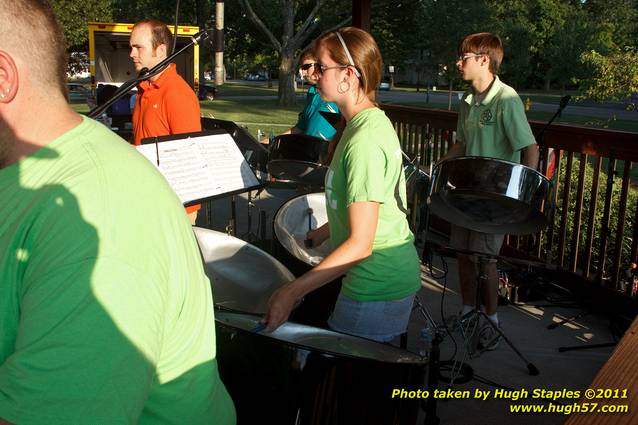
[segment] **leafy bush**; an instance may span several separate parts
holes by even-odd
[[[613,180],[607,248],[604,278],[609,278],[613,264],[613,255],[616,244],[616,233],[620,222],[624,222],[621,256],[621,269],[626,269],[634,259],[630,258],[636,207],[638,200],[638,189],[630,183],[626,204],[626,211],[623,217],[619,217],[622,186],[622,176],[624,164],[621,160],[616,163],[616,172]],[[586,168],[583,189],[583,199],[580,225],[578,229],[574,229],[578,184],[578,180],[582,157],[575,155],[572,167],[571,185],[569,194],[564,264],[568,266],[570,256],[574,248],[572,241],[572,235],[577,231],[579,236],[577,259],[577,268],[581,271],[584,264],[587,230],[589,226],[589,213],[591,205],[595,158],[589,158],[586,164]],[[602,224],[607,186],[607,161],[603,161],[598,180],[598,194],[595,201],[594,230],[591,258],[590,273],[596,275],[599,271],[600,242],[603,230]],[[557,247],[561,221],[565,179],[566,163],[566,156],[561,162],[559,178],[559,190],[554,222],[554,233],[553,244]],[[558,263],[558,259],[553,259],[552,263]]]

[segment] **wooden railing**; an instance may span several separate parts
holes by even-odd
[[[522,237],[507,237],[506,245],[521,254],[541,260],[600,284],[632,296],[636,296],[632,283],[633,279],[627,272],[638,257],[638,190],[631,176],[632,163],[638,161],[638,134],[578,126],[555,124],[545,131],[543,155],[547,159],[548,149],[553,149],[555,161],[555,172],[552,179],[554,186],[554,224],[539,234]],[[404,150],[411,157],[419,156],[419,165],[426,167],[440,159],[454,142],[457,116],[456,112],[392,105],[381,105],[394,125]],[[546,123],[530,121],[533,133],[537,136]],[[548,161],[544,161],[543,168],[547,176]]]

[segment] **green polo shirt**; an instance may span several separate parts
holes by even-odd
[[[495,158],[520,163],[520,150],[536,142],[526,117],[521,99],[513,88],[503,83],[496,75],[495,79],[484,100],[477,105],[475,95],[472,90],[465,93],[461,101],[457,126],[457,139],[465,143],[466,147],[465,155]]]

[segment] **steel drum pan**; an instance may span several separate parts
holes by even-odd
[[[327,157],[329,141],[302,134],[287,134],[275,137],[270,146],[267,168],[270,175],[278,181],[289,183],[323,187],[327,167],[322,165]]]
[[[304,195],[293,198],[281,206],[274,217],[273,226],[273,233],[275,240],[275,255],[297,276],[302,275],[323,260],[333,249],[328,239],[321,246],[314,248],[306,248],[304,244],[305,235],[309,230],[309,221],[313,230],[327,222],[327,217],[324,192]],[[327,327],[327,320],[332,312],[341,287],[341,277],[307,294],[300,306],[291,315],[291,320],[302,323],[323,328]],[[308,209],[312,209],[312,215],[308,214]]]
[[[552,186],[548,179],[534,169],[519,164],[497,159],[477,157],[460,157],[441,162],[434,169],[428,202],[432,213],[458,226],[485,233],[521,235],[535,233],[548,226],[551,209],[551,198]]]
[[[241,312],[260,314],[266,314],[268,300],[274,291],[280,287],[294,280],[294,275],[278,261],[267,253],[244,241],[220,232],[197,227],[193,227],[204,260],[206,273],[210,280],[212,285],[215,304],[217,308]]]
[[[325,200],[325,193],[321,192],[296,197],[286,202],[276,213],[273,224],[275,237],[284,248],[297,259],[310,266],[318,265],[332,250],[329,240],[325,242],[320,246],[315,248],[306,248],[303,241],[310,228],[315,229],[327,223],[327,216]],[[308,213],[310,208],[312,210],[310,216]]]
[[[216,313],[217,359],[221,376],[235,404],[238,416],[238,424],[337,424],[355,425],[360,424],[415,424],[419,407],[419,399],[402,399],[390,397],[394,388],[404,388],[409,391],[423,388],[425,363],[422,358],[404,350],[364,339],[299,324],[287,322],[271,334],[250,332],[259,324],[259,316],[222,311]]]

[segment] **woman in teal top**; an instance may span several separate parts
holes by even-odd
[[[329,238],[336,249],[312,270],[278,291],[271,298],[269,311],[265,319],[269,330],[274,330],[287,319],[295,302],[311,291],[345,274],[342,289],[329,322],[330,327],[338,331],[384,342],[389,341],[406,330],[414,296],[420,285],[420,266],[406,216],[406,194],[400,145],[391,123],[375,102],[375,92],[382,74],[382,60],[377,44],[367,32],[349,26],[324,35],[316,41],[316,55],[319,61],[316,66],[317,88],[323,100],[335,102],[346,122],[346,126],[337,144],[326,178],[326,204],[329,223],[307,234],[314,247]]]
[[[339,108],[335,103],[329,102],[325,102],[318,93],[315,86],[317,80],[314,67],[316,62],[313,46],[307,48],[301,53],[300,60],[300,71],[301,75],[308,83],[309,87],[307,93],[304,109],[299,113],[297,123],[291,128],[280,134],[303,134],[319,138],[327,141],[331,140],[336,132],[335,128],[322,116],[320,112],[326,112],[335,114],[339,114]],[[267,145],[270,139],[264,138],[260,142]]]

